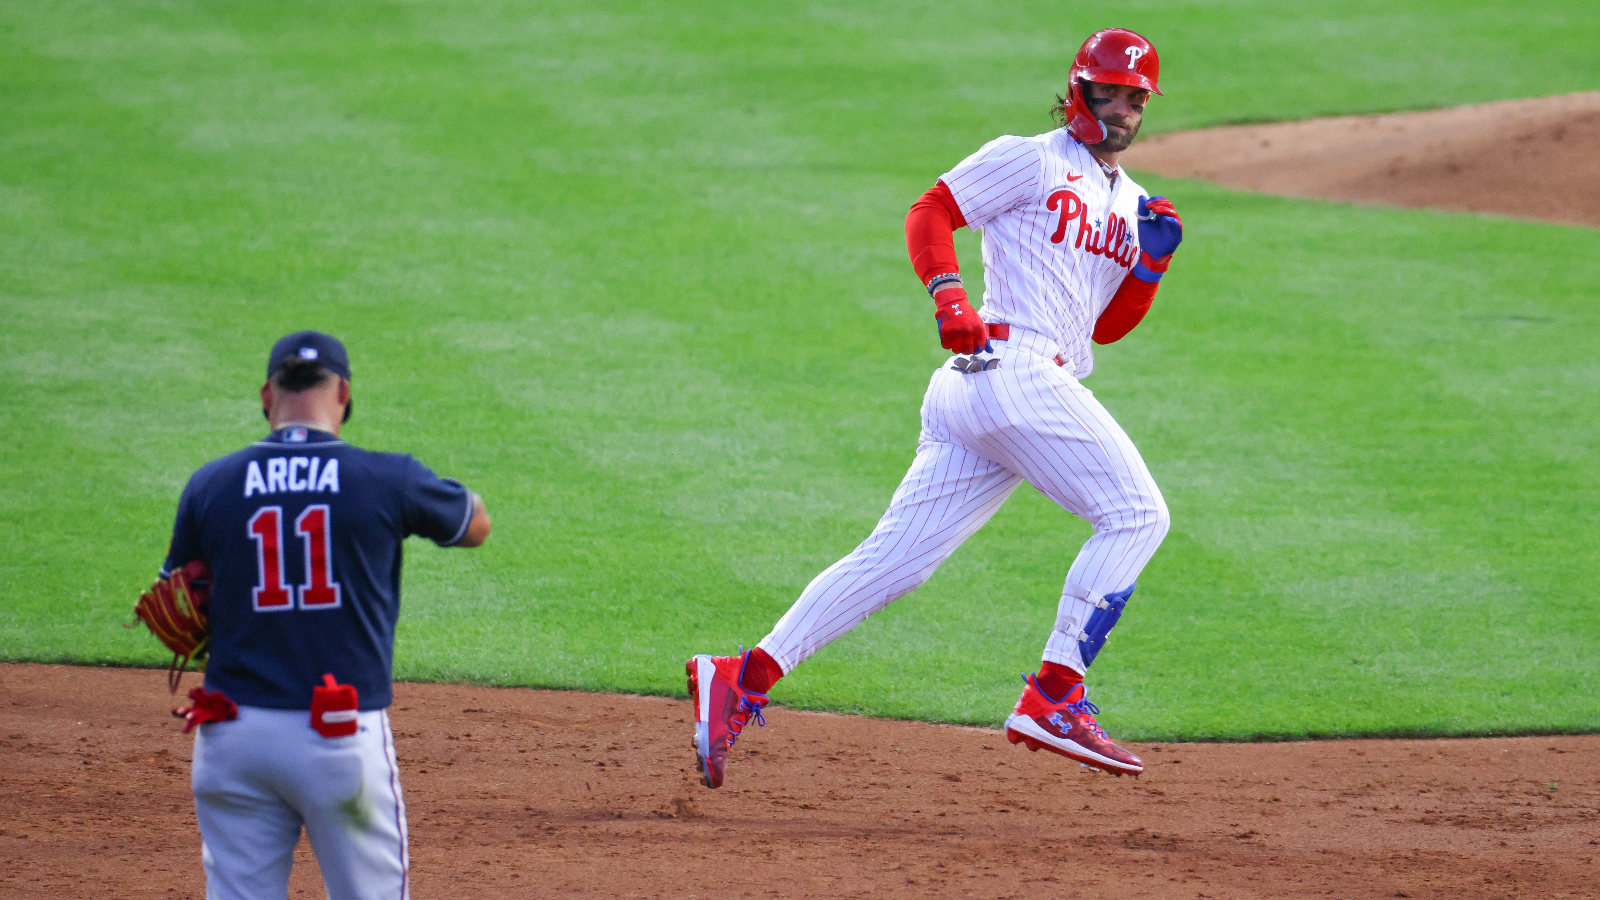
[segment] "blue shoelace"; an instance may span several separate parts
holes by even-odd
[[[1089,726],[1096,736],[1103,740],[1110,740],[1093,716],[1100,712],[1097,706],[1088,700],[1085,692],[1084,697],[1078,701],[1067,705],[1067,709],[1078,715],[1087,717]]]
[[[751,700],[747,696],[743,696],[740,701],[740,709],[750,714],[746,724],[753,720],[758,727],[765,727],[765,723],[762,705]]]
[[[750,714],[746,720],[746,724],[753,720],[759,728],[766,725],[761,704],[750,701],[749,696],[758,697],[765,702],[769,696],[751,691],[745,691],[742,687],[744,669],[748,662],[749,652],[740,644],[739,649],[739,655],[741,659],[740,669],[736,684],[740,685],[741,695],[737,710]],[[737,731],[730,735],[730,746],[733,739],[737,737]]]
[[[761,704],[756,703],[747,696],[741,695],[737,710],[748,714],[745,724],[746,726],[753,720],[758,727],[762,727],[766,725]],[[733,745],[744,726],[742,724],[737,731],[730,729],[728,741],[730,747]],[[766,699],[765,695],[758,695],[753,692],[746,693]]]

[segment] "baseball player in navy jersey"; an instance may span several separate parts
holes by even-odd
[[[695,748],[705,785],[719,787],[733,741],[753,718],[760,725],[771,685],[821,648],[918,586],[1025,481],[1095,528],[1069,568],[1039,672],[1030,675],[1006,727],[1008,739],[1120,775],[1143,772],[1142,760],[1111,740],[1097,723],[1082,681],[1134,591],[1135,580],[1169,531],[1168,507],[1133,442],[1081,381],[1093,368],[1092,345],[1119,340],[1143,318],[1181,237],[1181,222],[1168,200],[1148,197],[1117,163],[1138,132],[1149,95],[1158,92],[1159,58],[1149,42],[1131,31],[1111,28],[1092,35],[1078,52],[1054,111],[1062,127],[1036,137],[998,137],[950,170],[911,208],[905,227],[913,266],[934,301],[941,345],[958,355],[935,371],[925,397],[917,455],[873,533],[851,553],[816,577],[756,648],[736,656],[698,655],[687,662],[689,691],[696,704]],[[951,232],[964,226],[981,231],[986,288],[981,314],[971,307],[959,273]]]
[[[408,897],[407,825],[389,721],[394,630],[399,609],[402,542],[418,534],[445,546],[478,547],[488,536],[491,523],[481,498],[457,482],[440,478],[411,456],[366,451],[340,441],[339,432],[351,409],[349,362],[343,344],[326,334],[302,332],[283,337],[272,349],[260,398],[272,431],[260,441],[199,468],[182,492],[164,574],[201,560],[211,574],[209,609],[212,633],[203,689],[191,693],[190,726],[197,726],[192,779],[209,899],[286,898],[294,847],[304,826],[332,899]]]

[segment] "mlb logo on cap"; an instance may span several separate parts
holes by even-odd
[[[315,362],[328,371],[345,378],[350,378],[350,369],[345,348],[339,340],[329,335],[315,331],[302,331],[285,336],[276,342],[269,357],[267,368],[267,375],[269,379],[279,367],[294,359],[310,362]]]

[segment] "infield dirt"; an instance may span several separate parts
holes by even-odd
[[[1330,118],[1272,124],[1229,126],[1155,136],[1135,144],[1121,159],[1126,166],[1172,177],[1193,177],[1216,181],[1227,186],[1289,196],[1488,213],[1600,227],[1600,91],[1415,112]]]
[[[413,893],[419,898],[548,897],[761,897],[1388,898],[1596,897],[1600,891],[1600,736],[1490,739],[1135,745],[1150,767],[1140,780],[1096,774],[1054,756],[1012,747],[998,731],[772,709],[769,728],[750,730],[735,749],[724,789],[703,789],[693,771],[688,700],[451,685],[399,684],[392,715],[411,825]],[[0,768],[0,896],[39,898],[202,896],[198,832],[188,788],[191,739],[182,735],[160,671],[0,664],[3,764]],[[303,840],[290,897],[322,897],[320,882]]]

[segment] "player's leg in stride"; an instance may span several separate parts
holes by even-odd
[[[1093,717],[1100,710],[1087,699],[1085,686],[1080,682],[1058,699],[1051,697],[1040,687],[1037,674],[1024,677],[1026,686],[1013,712],[1006,721],[1006,734],[1012,744],[1022,743],[1032,751],[1044,749],[1116,775],[1129,774],[1137,775],[1143,772],[1143,761],[1111,740]]]
[[[721,786],[733,741],[752,718],[764,726],[761,714],[772,686],[790,669],[894,600],[919,587],[956,548],[994,514],[1022,478],[952,443],[926,435],[916,457],[879,524],[861,546],[814,578],[760,646],[736,656],[699,655],[687,661],[688,691],[695,705],[694,747],[706,786]]]

